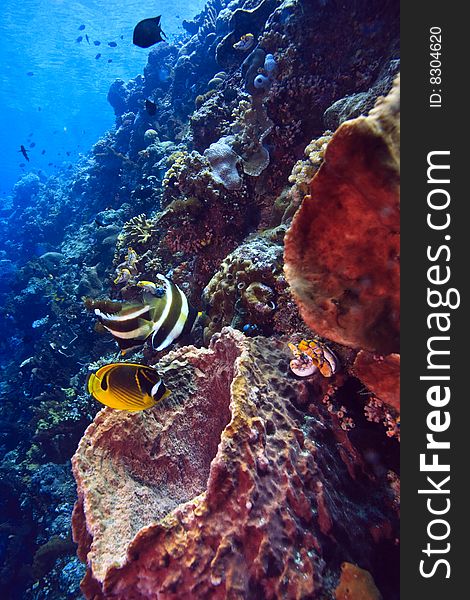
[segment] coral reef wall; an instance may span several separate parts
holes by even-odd
[[[379,96],[388,94],[399,68],[399,12],[396,0],[330,0],[210,0],[203,11],[185,24],[185,38],[153,46],[142,74],[127,82],[116,80],[107,94],[117,122],[72,169],[46,180],[33,174],[22,178],[0,210],[0,232],[6,244],[0,252],[0,319],[4,380],[0,388],[1,438],[0,486],[2,515],[0,587],[14,599],[79,597],[78,582],[87,568],[83,588],[86,597],[150,598],[149,585],[160,589],[162,598],[215,596],[316,598],[340,596],[351,578],[391,599],[397,598],[398,441],[399,436],[397,227],[396,92],[367,116]],[[158,367],[173,393],[170,399],[141,416],[99,412],[97,404],[84,390],[87,373],[116,358],[116,345],[98,330],[88,309],[94,301],[133,300],[139,295],[138,280],[154,280],[159,272],[171,277],[205,316],[204,325],[182,341],[207,348],[182,347],[164,357],[147,347],[132,358]],[[328,380],[319,375],[299,382],[290,372],[288,343],[321,336],[338,357],[338,372]],[[70,462],[80,442],[74,461],[79,497],[73,524],[83,566],[74,555],[70,518],[76,495]],[[368,254],[362,263],[357,253],[358,231]],[[145,99],[155,101],[155,115],[145,110]]]

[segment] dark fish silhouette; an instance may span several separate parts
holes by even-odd
[[[122,34],[120,37],[121,40],[125,38],[124,37]]]
[[[54,163],[50,162],[49,161],[48,166],[53,166],[53,164]]]
[[[43,110],[42,109],[39,105],[38,110],[39,111]]]
[[[99,52],[95,57],[95,59],[99,59],[101,56],[101,55]]]
[[[93,42],[95,46],[99,46],[101,43],[100,41],[96,40]]]
[[[18,165],[22,168],[24,168],[26,166],[25,163],[21,163]]]
[[[156,114],[157,107],[156,103],[148,99],[146,99],[145,102],[145,107],[148,114],[152,116]]]
[[[32,142],[29,147],[32,148],[34,148],[36,145],[36,143],[34,142]]]
[[[71,152],[67,151],[66,154],[68,156],[70,156]]]
[[[43,156],[46,152],[45,148],[44,151],[43,149],[41,153]]]
[[[113,41],[109,42],[108,41],[108,46],[113,47],[117,47],[117,43]]]
[[[89,36],[86,34],[85,33],[85,37],[88,44],[90,44]]]
[[[83,36],[79,36],[78,38],[77,36],[76,43],[78,43],[82,42],[83,38]]]
[[[30,77],[34,75],[34,72],[30,72],[32,71],[28,72],[27,71],[27,76],[31,76]]]
[[[108,61],[106,62],[111,63],[112,61],[112,59],[108,59]]]
[[[30,160],[28,156],[27,151],[24,146],[25,145],[21,145],[20,148],[19,152],[21,152],[26,160],[29,162],[29,160]]]
[[[83,24],[81,25],[80,25],[78,29],[81,31],[83,31],[85,29],[85,25]]]
[[[166,37],[160,26],[160,22],[161,16],[145,19],[141,21],[135,26],[133,34],[133,44],[143,48],[147,48],[163,40],[162,35]]]

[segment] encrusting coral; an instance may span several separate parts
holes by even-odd
[[[237,598],[258,599],[331,597],[340,576],[340,565],[345,561],[355,562],[378,577],[383,561],[390,560],[397,523],[393,507],[394,493],[386,474],[371,474],[337,419],[320,401],[331,386],[323,377],[307,384],[288,373],[289,352],[284,343],[263,337],[248,338],[229,328],[214,336],[208,349],[185,347],[169,353],[156,366],[174,396],[144,413],[130,414],[104,409],[85,433],[73,461],[79,499],[73,517],[74,538],[79,546],[79,556],[89,565],[81,588],[86,598],[167,598]]]
[[[205,329],[205,338],[208,342],[215,331],[220,331],[226,325],[241,328],[247,323],[259,325],[264,325],[272,318],[276,309],[276,285],[279,278],[283,278],[282,265],[282,246],[266,237],[254,236],[237,248],[234,252],[227,256],[204,290],[203,299],[206,304],[208,319]]]
[[[219,183],[229,190],[236,190],[240,189],[242,185],[242,181],[237,169],[237,163],[239,159],[236,153],[232,150],[231,145],[234,138],[230,136],[224,136],[215,143],[211,144],[208,149],[205,150],[204,154],[211,164],[213,177]]]

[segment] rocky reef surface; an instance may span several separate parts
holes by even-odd
[[[12,599],[93,598],[397,598],[399,470],[398,141],[399,83],[385,100],[399,69],[399,13],[395,1],[249,0],[210,0],[200,15],[186,24],[187,40],[173,44],[161,43],[150,50],[144,73],[129,82],[115,81],[108,95],[117,123],[73,170],[45,181],[31,174],[21,178],[1,212],[0,302],[2,314],[1,461],[0,585]],[[190,343],[164,354],[145,347],[135,360],[156,365],[173,395],[150,410],[133,415],[100,408],[83,390],[88,370],[111,361],[117,352],[113,340],[97,331],[87,301],[134,299],[137,280],[154,280],[159,272],[171,277],[207,318]],[[297,379],[288,366],[292,356],[288,344],[317,337],[338,357],[334,376]],[[255,44],[244,51],[233,47],[248,32],[254,36]],[[157,103],[154,116],[144,109],[147,97]]]

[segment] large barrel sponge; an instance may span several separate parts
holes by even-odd
[[[213,336],[208,350],[189,346],[170,352],[157,364],[172,397],[141,414],[103,409],[87,430],[72,461],[79,495],[72,522],[80,558],[87,561],[87,572],[81,588],[87,599],[141,600],[222,599],[250,600],[290,598],[333,599],[343,561],[358,564],[380,580],[384,565],[396,551],[397,522],[392,493],[386,474],[368,473],[360,454],[322,400],[331,386],[323,377],[309,383],[294,378],[288,368],[290,353],[284,342],[266,337],[246,338],[230,327]]]
[[[388,97],[380,99],[368,116],[345,122],[336,131],[327,148],[324,162],[312,181],[310,195],[306,196],[294,219],[285,239],[285,273],[305,323],[317,333],[342,344],[384,354],[398,351],[399,344],[399,82],[398,79]]]

